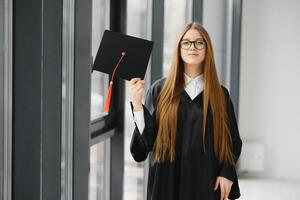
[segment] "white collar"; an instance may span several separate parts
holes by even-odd
[[[195,82],[196,80],[196,84],[199,85],[203,85],[204,79],[204,78],[203,74],[201,74],[197,76],[194,78],[193,78],[189,76],[185,73],[184,72],[184,77],[186,85],[187,85],[192,81],[194,80]]]

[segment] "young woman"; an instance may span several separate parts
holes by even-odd
[[[150,164],[147,193],[147,200],[214,200],[237,199],[240,195],[235,165],[240,155],[242,145],[232,103],[228,91],[218,80],[211,41],[207,31],[199,24],[194,22],[187,25],[178,40],[170,70],[168,76],[154,82],[146,93],[145,101],[142,105],[142,96],[144,89],[144,81],[139,78],[133,78],[130,82],[131,104],[136,126],[132,138],[130,148],[133,158],[138,162],[144,161],[149,153]]]

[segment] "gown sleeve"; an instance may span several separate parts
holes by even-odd
[[[133,133],[130,145],[130,151],[135,161],[140,162],[144,161],[147,157],[149,152],[152,151],[153,146],[156,136],[155,110],[154,105],[154,98],[153,85],[147,90],[145,98],[145,103],[142,105],[144,114],[145,126],[142,132],[140,132],[138,128],[136,123],[135,122],[135,127]],[[133,109],[132,102],[130,102],[133,115],[134,115]]]
[[[229,195],[229,199],[235,199],[239,197],[240,196],[239,191],[236,169],[235,167],[241,153],[242,143],[242,141],[240,137],[239,131],[236,120],[234,109],[229,93],[227,89],[223,87],[224,90],[227,103],[227,110],[229,119],[230,135],[231,133],[232,143],[232,150],[235,158],[235,162],[234,165],[226,164],[222,164],[218,175],[226,178],[232,181],[233,183],[230,194]]]

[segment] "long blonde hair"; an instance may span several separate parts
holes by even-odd
[[[229,123],[224,93],[217,75],[214,57],[213,50],[210,38],[206,30],[199,23],[193,22],[186,26],[178,39],[168,76],[167,77],[159,95],[157,99],[156,118],[158,129],[156,140],[154,144],[154,160],[157,162],[161,162],[165,160],[168,153],[171,162],[175,160],[175,149],[176,133],[178,113],[178,108],[180,99],[180,95],[184,89],[183,61],[180,55],[180,42],[182,38],[188,30],[193,29],[198,30],[206,42],[206,54],[203,62],[204,78],[203,107],[203,127],[202,131],[203,143],[203,147],[205,152],[205,141],[208,107],[210,106],[213,118],[214,142],[214,150],[219,162],[223,162],[233,164],[234,162],[234,156],[231,149],[232,141],[230,136]]]

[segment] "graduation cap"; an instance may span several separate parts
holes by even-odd
[[[133,78],[138,77],[142,79],[144,78],[152,49],[153,45],[153,41],[151,41],[131,36],[115,32],[109,30],[105,30],[99,47],[93,67],[93,71],[94,70],[100,71],[112,75],[110,82],[108,91],[105,103],[104,112],[109,112],[111,95],[112,95],[112,87],[115,76],[129,81]]]

